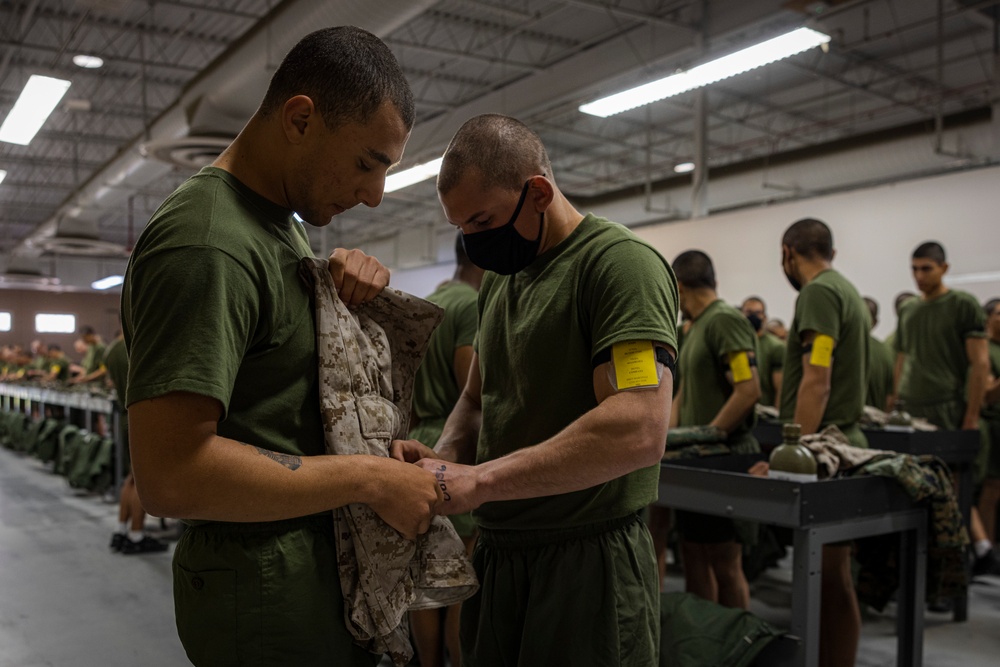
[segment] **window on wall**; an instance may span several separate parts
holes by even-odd
[[[0,332],[7,332],[11,331],[12,325],[12,316],[10,312],[0,312]]]
[[[35,331],[38,333],[58,333],[71,334],[76,332],[76,316],[71,314],[43,313],[38,313],[35,317]]]

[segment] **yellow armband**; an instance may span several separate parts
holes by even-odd
[[[743,351],[729,353],[729,364],[732,375],[733,384],[737,384],[752,379],[752,375],[749,358],[747,352]]]
[[[652,342],[647,340],[616,343],[612,346],[613,377],[618,390],[659,386],[660,378],[657,370],[654,349]]]
[[[820,334],[816,336],[813,342],[809,363],[813,366],[826,368],[830,368],[832,364],[832,357],[834,346],[834,342],[833,338],[827,335]]]

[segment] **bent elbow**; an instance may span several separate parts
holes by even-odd
[[[165,479],[149,480],[143,477],[141,482],[136,478],[136,491],[143,509],[147,513],[155,517],[172,518],[192,518],[194,509],[191,505],[190,495],[180,492],[178,486]]]

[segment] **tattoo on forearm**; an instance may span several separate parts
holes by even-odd
[[[444,501],[450,501],[451,497],[447,490],[447,486],[444,480],[444,473],[447,469],[446,465],[441,464],[434,474],[443,493]]]
[[[247,445],[254,448],[258,454],[265,456],[287,468],[293,471],[298,469],[302,465],[302,461],[301,457],[268,450],[257,446]]]

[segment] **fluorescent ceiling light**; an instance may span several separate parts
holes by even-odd
[[[1000,272],[984,272],[982,273],[960,274],[946,277],[944,281],[950,285],[960,285],[984,283],[1000,281]]]
[[[640,106],[696,89],[794,55],[829,42],[830,36],[808,28],[801,28],[676,74],[580,106],[578,110],[595,116],[606,117]]]
[[[692,162],[683,162],[675,165],[673,169],[675,173],[679,173],[680,174],[692,172],[695,168],[695,164]]]
[[[91,283],[91,287],[96,290],[104,290],[121,285],[123,282],[123,275],[111,275],[95,281]]]
[[[32,74],[10,112],[0,127],[0,141],[24,145],[28,145],[63,97],[70,86],[70,81]]]
[[[104,63],[103,59],[97,56],[82,54],[80,54],[73,57],[73,63],[79,67],[87,69],[94,69],[102,67]]]
[[[4,170],[0,170],[0,184],[4,180],[7,174],[8,173]]]
[[[436,176],[440,168],[443,158],[439,158],[387,176],[385,183],[384,192],[388,193],[405,188],[420,182]]]

